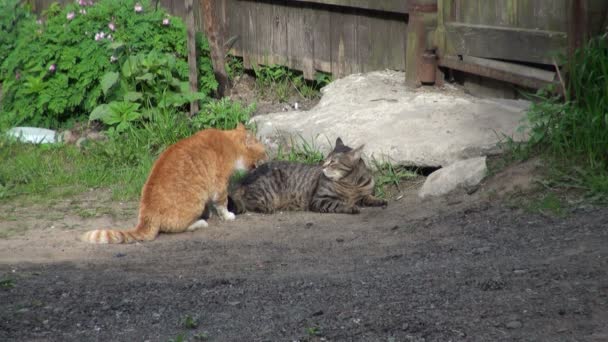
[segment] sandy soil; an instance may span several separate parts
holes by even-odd
[[[458,193],[442,199],[419,201],[414,188],[404,191],[400,200],[392,200],[387,209],[367,209],[358,215],[338,215],[295,212],[271,215],[245,214],[233,222],[211,221],[210,227],[196,232],[161,236],[153,242],[129,245],[95,246],[78,242],[77,237],[88,229],[107,227],[126,228],[134,225],[138,203],[113,203],[105,191],[93,191],[46,207],[23,203],[0,204],[0,232],[10,237],[0,239],[0,341],[167,341],[181,337],[193,341],[608,341],[608,208],[585,205],[569,205],[561,217],[527,211],[517,204],[529,197],[508,195],[513,191],[529,191],[533,164],[515,165],[492,177],[474,194]],[[183,324],[188,315],[194,319],[193,324]]]

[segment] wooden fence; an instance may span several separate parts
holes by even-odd
[[[573,41],[591,33],[599,33],[608,23],[608,0],[503,0],[499,1],[479,0],[214,0],[222,38],[226,41],[232,41],[231,52],[242,57],[246,68],[259,64],[280,64],[302,71],[307,78],[313,78],[316,71],[329,72],[338,77],[352,73],[383,69],[405,70],[413,85],[421,83],[420,70],[432,70],[422,64],[435,58],[437,65],[516,83],[531,72],[526,68],[547,69],[552,66],[554,53],[566,51]],[[185,13],[184,1],[172,0],[159,0],[172,14],[184,17]],[[539,73],[540,80],[534,79],[519,83],[534,87],[550,82],[551,75]],[[197,27],[202,30],[200,1],[194,0]],[[37,10],[47,7],[51,0],[31,0]],[[423,52],[432,57],[422,59]],[[518,63],[514,68],[508,63]]]

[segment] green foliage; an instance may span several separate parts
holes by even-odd
[[[140,111],[136,104],[129,102],[120,102],[122,108],[116,108],[124,115],[114,118],[128,123],[125,129],[119,128],[121,124],[114,124],[115,128],[107,131],[108,141],[100,142],[89,142],[79,149],[71,145],[36,145],[20,143],[6,137],[0,136],[0,200],[10,200],[21,195],[53,200],[58,196],[76,193],[92,188],[108,187],[112,190],[114,199],[128,200],[137,199],[153,164],[159,154],[169,146],[195,133],[201,128],[211,127],[212,124],[226,129],[235,127],[237,122],[243,122],[248,119],[252,107],[244,108],[225,99],[212,104],[217,110],[213,114],[202,112],[192,120],[173,109],[160,110],[144,120],[139,120],[135,125],[129,120]],[[216,118],[213,123],[206,121],[210,115]]]
[[[401,192],[400,186],[401,182],[417,178],[418,174],[415,172],[402,167],[398,167],[389,161],[385,160],[380,161],[374,158],[373,157],[372,162],[375,173],[375,187],[374,191],[375,195],[381,198],[387,198],[387,187],[395,187]]]
[[[324,160],[325,156],[313,142],[307,142],[301,135],[298,139],[290,138],[290,141],[287,147],[283,146],[279,146],[275,159],[300,162],[308,164],[319,164]]]
[[[538,197],[526,200],[528,202],[525,206],[526,209],[531,212],[537,212],[545,215],[562,217],[566,215],[566,211],[563,205],[562,200],[554,193],[550,192]]]
[[[317,72],[315,76],[315,81],[318,87],[321,88],[327,85],[333,81],[331,74],[323,72]]]
[[[253,66],[254,73],[256,78],[256,89],[259,95],[263,97],[273,97],[282,102],[286,102],[294,92],[305,98],[310,99],[319,96],[319,89],[331,81],[331,75],[323,73],[318,73],[314,82],[310,82],[306,81],[301,73],[297,73],[283,66],[273,64],[259,67]]]
[[[255,106],[254,104],[244,107],[238,102],[232,102],[227,98],[223,98],[216,101],[212,101],[204,105],[198,115],[193,118],[193,124],[200,129],[208,128],[233,129],[240,123],[247,124],[250,118],[251,113],[255,112]]]
[[[3,32],[0,35],[0,66],[9,53],[15,49],[16,45],[17,39],[21,33],[26,27],[34,24],[35,18],[31,13],[27,5],[18,0],[0,0],[0,32]],[[2,76],[0,73],[0,83],[2,80]]]
[[[239,76],[243,75],[244,71],[244,67],[242,59],[235,56],[229,55],[226,60],[226,64],[225,66],[227,74],[230,79],[234,79]]]
[[[107,104],[113,101],[125,101],[139,103],[143,111],[159,104],[163,98],[169,105],[182,105],[185,97],[202,98],[198,95],[183,95],[183,82],[187,81],[188,73],[185,26],[179,18],[171,17],[163,10],[154,11],[147,1],[141,1],[144,8],[140,14],[134,11],[135,0],[120,1],[102,0],[91,6],[80,6],[76,3],[70,3],[64,9],[54,3],[44,13],[45,17],[41,24],[29,23],[21,29],[16,41],[16,46],[0,66],[0,77],[3,81],[3,96],[0,112],[2,119],[0,126],[23,124],[56,127],[70,118],[86,116],[101,104]],[[206,42],[200,37],[199,61],[201,92],[209,93],[217,87],[211,68],[211,61],[205,52]],[[135,67],[135,75],[125,75],[125,69]],[[157,74],[145,75],[146,70],[155,70]],[[169,25],[163,25],[163,19],[169,19]]]
[[[565,100],[545,90],[540,91],[534,96],[536,101],[528,113],[530,139],[525,147],[529,149],[540,147],[546,151],[553,167],[551,171],[553,184],[561,186],[572,186],[587,189],[592,195],[606,198],[608,194],[608,155],[605,150],[608,145],[608,86],[608,39],[605,35],[589,41],[585,47],[578,50],[566,64],[567,78]]]
[[[190,329],[194,329],[198,327],[199,323],[197,319],[189,315],[186,315],[183,320],[182,323],[185,328]]]
[[[205,93],[189,91],[189,82],[180,80],[180,72],[177,68],[177,60],[173,55],[166,53],[159,53],[154,50],[149,53],[142,53],[125,57],[119,72],[108,72],[101,79],[100,83],[105,97],[109,104],[101,104],[94,109],[88,119],[93,120],[100,120],[118,131],[122,132],[135,125],[140,124],[144,118],[148,119],[158,114],[159,111],[171,109],[187,109],[184,107],[192,101],[206,99]]]
[[[168,342],[184,342],[187,340],[185,339],[183,334],[179,334],[173,339],[169,339]]]
[[[5,289],[10,289],[15,287],[14,282],[14,280],[10,278],[6,278],[1,280],[0,281],[0,288]]]

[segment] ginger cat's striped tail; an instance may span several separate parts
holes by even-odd
[[[108,244],[131,243],[138,241],[149,241],[155,239],[159,232],[158,226],[155,230],[144,223],[140,222],[134,229],[125,231],[104,229],[101,229],[89,231],[82,235],[82,241],[97,244]]]

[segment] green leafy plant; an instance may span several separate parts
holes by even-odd
[[[193,334],[193,339],[196,341],[205,341],[209,340],[209,337],[207,332],[201,332],[194,335]]]
[[[255,110],[255,106],[254,104],[244,107],[238,102],[234,102],[227,98],[223,98],[219,100],[208,102],[202,107],[200,112],[193,118],[193,123],[196,128],[201,129],[207,128],[234,129],[238,123],[248,124],[250,116]]]
[[[198,328],[199,323],[197,319],[189,315],[186,315],[184,318],[182,323],[185,328],[190,329],[195,329],[197,326]]]
[[[153,50],[149,53],[142,53],[124,58],[120,72],[108,72],[101,79],[102,90],[106,98],[111,103],[98,105],[90,114],[90,120],[100,120],[111,127],[115,125],[118,132],[123,132],[132,124],[140,123],[141,119],[157,115],[159,111],[173,108],[180,109],[192,101],[204,100],[207,94],[200,92],[190,92],[188,81],[181,81],[176,58],[169,53],[159,53]]]
[[[0,0],[0,32],[3,32],[0,35],[0,66],[11,51],[13,51],[16,47],[17,40],[22,31],[26,30],[27,25],[28,26],[34,25],[35,17],[32,15],[28,5],[19,0]],[[0,82],[4,78],[0,72]]]
[[[551,185],[586,189],[594,197],[608,199],[608,154],[605,149],[608,144],[608,74],[608,40],[606,35],[591,39],[583,48],[577,50],[566,64],[565,99],[545,90],[541,90],[533,97],[535,101],[528,113],[530,140],[526,145],[527,149],[538,148],[545,152],[550,162]]]
[[[398,167],[389,161],[385,160],[380,161],[376,158],[372,158],[372,163],[375,175],[375,193],[379,198],[387,198],[387,187],[394,187],[401,191],[400,185],[403,181],[417,178],[418,174],[415,172],[402,167]]]
[[[169,341],[167,342],[185,342],[186,340],[183,334],[178,334],[175,338],[167,340]]]
[[[315,81],[311,82],[305,80],[302,74],[294,71],[286,67],[274,64],[261,66],[253,66],[253,70],[256,78],[256,88],[259,95],[263,97],[273,96],[280,102],[286,102],[293,93],[298,93],[302,98],[310,99],[319,96],[319,89],[331,81],[331,75],[324,73],[317,73]]]
[[[226,59],[226,66],[225,66],[227,74],[230,79],[234,79],[239,76],[243,75],[244,71],[244,67],[242,58],[239,58],[235,56],[229,55],[228,55]]]
[[[119,100],[140,103],[142,110],[162,102],[157,97],[161,97],[170,105],[182,105],[185,97],[199,99],[199,95],[183,95],[183,82],[187,81],[188,69],[186,47],[186,29],[181,19],[169,16],[163,9],[155,11],[148,1],[141,1],[143,11],[134,11],[135,1],[102,0],[90,6],[82,6],[77,3],[70,3],[63,8],[53,3],[45,12],[42,21],[25,25],[18,35],[14,48],[0,66],[3,83],[3,96],[0,111],[2,126],[25,124],[55,127],[71,118],[85,117],[100,105]],[[213,74],[205,40],[199,36],[199,77],[202,93],[207,94],[217,87]],[[136,74],[134,79],[125,75],[122,70],[137,63],[137,71],[156,68],[157,74]],[[178,89],[179,97],[167,93],[168,89],[174,92]],[[154,94],[157,98],[145,98]]]
[[[275,159],[280,160],[295,161],[310,164],[319,164],[324,160],[325,156],[314,142],[309,142],[301,136],[298,136],[297,140],[290,136],[289,143],[285,146],[279,146]]]
[[[14,282],[14,280],[9,278],[4,279],[0,280],[0,288],[6,289],[10,289],[15,287]]]
[[[317,72],[315,76],[315,81],[318,87],[321,88],[327,85],[332,82],[333,79],[331,74],[323,72]]]

